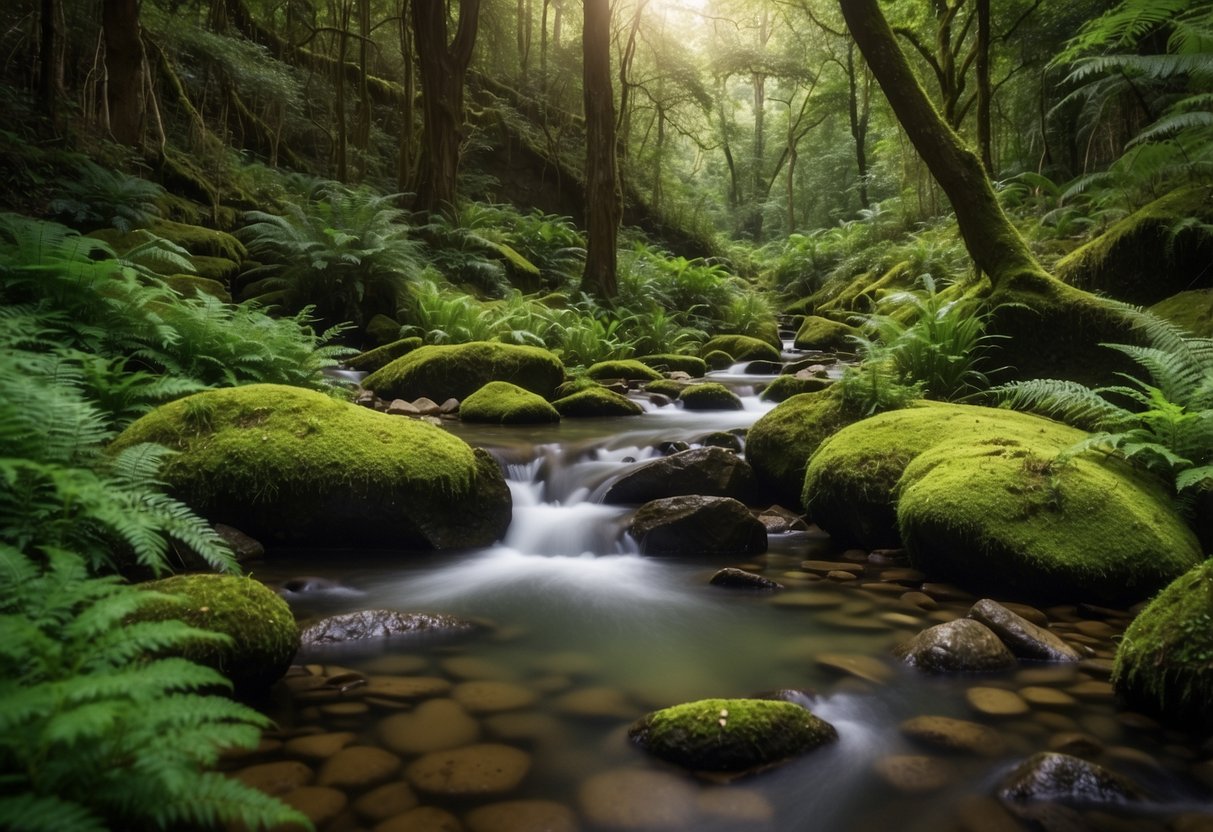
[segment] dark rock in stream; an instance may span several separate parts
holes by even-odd
[[[735,454],[719,447],[702,447],[683,451],[642,465],[625,473],[609,487],[603,501],[610,504],[642,503],[666,497],[695,495],[733,498],[747,504],[758,502],[758,486],[753,471],[747,463]]]
[[[1069,755],[1051,752],[1041,752],[1025,760],[1010,773],[999,788],[998,795],[1004,802],[1013,806],[1037,802],[1055,802],[1074,805],[1121,805],[1143,801],[1144,796],[1140,789],[1127,779],[1092,762]]]
[[[765,527],[737,500],[726,497],[680,496],[649,501],[636,513],[629,530],[639,543],[643,554],[752,554],[766,552],[767,538]]]
[[[1072,662],[1079,661],[1081,657],[1077,651],[1052,632],[1038,626],[1003,606],[989,599],[981,599],[969,610],[969,618],[981,623],[995,633],[1014,655],[1021,658],[1042,661]]]
[[[265,548],[263,544],[251,536],[236,528],[217,522],[214,526],[215,533],[224,540],[232,550],[238,562],[242,563],[263,557],[265,553]]]
[[[437,635],[450,635],[468,633],[481,629],[482,625],[446,614],[410,613],[387,610],[366,610],[323,618],[304,628],[300,637],[302,647],[337,644],[396,636],[428,634]]]
[[[765,591],[779,590],[784,588],[782,584],[757,574],[730,567],[726,567],[716,572],[709,581],[711,585],[730,588]]]
[[[989,672],[1009,669],[1017,666],[1016,658],[989,628],[972,619],[960,619],[929,628],[916,635],[912,640],[896,649],[895,653],[908,664],[929,672]]]

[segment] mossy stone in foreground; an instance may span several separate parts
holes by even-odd
[[[662,379],[645,384],[644,388],[644,392],[661,394],[674,399],[678,398],[683,389],[691,385],[691,382],[668,379]]]
[[[548,399],[564,377],[564,367],[556,356],[543,348],[488,342],[472,342],[458,345],[429,345],[416,349],[384,366],[364,379],[363,386],[385,399],[401,398],[410,401],[425,396],[439,402],[451,397],[462,400],[490,381],[508,381]]]
[[[196,642],[181,653],[185,658],[214,668],[230,679],[238,693],[252,693],[267,688],[285,673],[299,645],[299,631],[290,609],[285,601],[258,581],[245,577],[210,574],[176,576],[140,584],[140,588],[180,597],[184,603],[153,603],[142,609],[136,617],[141,620],[181,620],[193,626],[230,636],[230,643]]]
[[[857,418],[844,408],[840,392],[832,387],[823,391],[792,396],[761,417],[751,428],[747,436],[746,457],[761,485],[768,490],[779,504],[789,508],[800,508],[807,460],[823,440]]]
[[[585,374],[591,379],[600,380],[621,379],[631,381],[653,381],[663,378],[661,373],[641,362],[633,359],[624,359],[598,362],[589,367]]]
[[[703,358],[688,355],[672,354],[659,354],[655,355],[642,356],[637,360],[658,371],[669,372],[682,371],[694,378],[702,377],[707,371],[707,364]]]
[[[463,421],[504,424],[535,424],[557,422],[561,416],[554,407],[543,398],[516,385],[502,381],[494,381],[485,385],[464,400],[460,408],[460,417]]]
[[[586,418],[639,415],[644,411],[637,403],[618,393],[601,387],[591,387],[564,397],[553,402],[554,409],[563,417]]]
[[[842,350],[853,350],[854,346],[849,337],[859,334],[856,328],[847,324],[816,316],[807,316],[795,336],[794,345],[796,349],[829,351]]]
[[[764,401],[783,402],[795,395],[822,391],[834,383],[832,379],[815,377],[804,378],[799,375],[787,374],[779,376],[764,388],[759,398]]]
[[[735,361],[768,360],[777,362],[781,360],[781,354],[778,348],[760,339],[743,335],[719,335],[706,342],[701,348],[700,353],[705,356],[714,351],[722,351],[732,356]]]
[[[267,541],[390,545],[394,548],[453,548],[486,545],[499,538],[508,526],[512,502],[499,467],[489,456],[434,425],[375,412],[310,391],[279,385],[253,385],[198,393],[163,406],[133,423],[113,444],[114,451],[143,442],[157,442],[180,452],[169,458],[161,474],[176,496],[211,520],[231,525]]]
[[[897,513],[900,532],[913,564],[937,580],[951,581],[970,589],[1039,600],[1091,601],[1114,603],[1142,599],[1195,565],[1202,557],[1195,535],[1173,509],[1169,495],[1159,483],[1118,461],[1089,454],[1074,457],[1065,465],[1055,463],[1056,454],[1016,442],[994,441],[955,445],[948,441],[922,453],[908,465],[898,486]]]
[[[686,409],[702,411],[713,410],[742,410],[744,406],[740,398],[725,386],[714,382],[691,384],[679,393],[679,399]]]
[[[692,770],[741,772],[773,765],[812,750],[823,744],[838,739],[835,728],[795,703],[781,701],[748,699],[708,699],[675,706],[650,713],[629,728],[629,737],[646,751],[660,758]]]
[[[735,363],[733,356],[722,350],[716,349],[704,353],[704,360],[707,367],[713,370],[720,370],[727,369]]]
[[[1129,626],[1117,650],[1113,679],[1117,691],[1133,705],[1195,730],[1206,731],[1213,727],[1213,560],[1208,560],[1181,576],[1160,592]]]
[[[392,361],[403,356],[422,346],[424,341],[419,337],[408,337],[391,342],[384,345],[361,353],[345,360],[345,364],[351,369],[369,372],[373,372],[385,366]]]

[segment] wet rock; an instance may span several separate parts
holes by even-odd
[[[453,656],[443,659],[440,663],[441,668],[447,675],[465,680],[493,680],[500,681],[511,680],[517,677],[517,673],[507,665],[502,663],[472,656]]]
[[[719,447],[735,453],[741,453],[743,449],[743,444],[740,436],[735,433],[723,431],[716,431],[699,438],[696,442],[702,446]]]
[[[900,597],[902,603],[925,610],[935,610],[939,608],[939,604],[935,599],[923,592],[919,591],[912,591],[904,593]]]
[[[764,828],[775,819],[775,808],[764,794],[755,791],[730,786],[701,792],[696,799],[697,807],[702,814],[713,819],[718,819],[748,830]]]
[[[576,832],[578,827],[574,813],[565,805],[551,801],[539,800],[519,800],[492,804],[474,809],[464,817],[469,832]]]
[[[729,588],[768,591],[779,590],[784,588],[782,584],[757,574],[736,568],[726,567],[715,573],[709,581],[711,585]]]
[[[802,516],[776,505],[769,508],[759,513],[758,518],[769,534],[780,534],[796,530],[804,531],[806,526]]]
[[[297,737],[286,742],[283,749],[287,755],[313,760],[325,760],[350,744],[355,738],[355,734],[348,732],[330,732]]]
[[[430,806],[421,806],[384,821],[375,826],[371,832],[464,832],[464,828],[456,816],[445,810]]]
[[[352,806],[359,818],[372,823],[400,815],[416,807],[419,802],[417,795],[406,782],[393,782],[375,788],[358,798]]]
[[[1011,651],[1015,655],[1021,658],[1042,661],[1060,661],[1071,662],[1080,660],[1079,654],[1058,636],[1031,622],[1002,605],[989,599],[981,599],[969,611],[970,618],[983,624],[996,634]]]
[[[801,755],[837,738],[837,730],[801,706],[789,702],[747,699],[708,699],[651,712],[630,727],[629,736],[637,745],[655,756],[689,769],[736,772],[762,768]]]
[[[642,552],[649,554],[745,554],[766,552],[767,540],[765,527],[735,498],[708,496],[679,496],[653,500],[642,506],[633,519],[629,531],[639,542]]]
[[[877,658],[861,654],[821,653],[816,655],[816,665],[843,675],[851,676],[877,684],[885,684],[893,677],[893,671],[886,663]]]
[[[1019,693],[1022,698],[1032,706],[1044,708],[1066,708],[1077,704],[1077,700],[1063,691],[1054,688],[1039,686],[1029,686],[1020,689]]]
[[[282,795],[313,782],[314,773],[311,768],[301,762],[283,761],[255,765],[238,770],[233,776],[246,785],[271,795]]]
[[[394,399],[389,404],[386,411],[389,415],[416,416],[423,415],[417,406],[409,402],[402,399]]]
[[[636,830],[682,830],[696,815],[696,789],[681,778],[665,772],[631,769],[615,769],[598,774],[585,781],[578,790],[578,805],[582,814],[591,826],[621,832]]]
[[[918,743],[942,750],[984,756],[998,756],[1004,753],[1006,744],[999,732],[987,726],[968,721],[939,716],[920,716],[909,719],[899,726],[902,734]]]
[[[537,698],[535,693],[529,689],[515,683],[499,681],[471,681],[456,685],[451,692],[451,698],[469,712],[474,714],[500,712],[520,709],[533,704]]]
[[[1048,750],[1077,757],[1090,758],[1096,757],[1103,753],[1104,745],[1096,738],[1088,734],[1076,731],[1068,731],[1051,736],[1048,742]]]
[[[400,769],[401,761],[397,756],[382,749],[370,746],[353,746],[345,748],[327,760],[320,770],[317,781],[321,785],[360,791],[384,783],[395,775]]]
[[[809,560],[804,560],[800,565],[803,570],[810,572],[825,575],[831,572],[840,571],[858,574],[862,574],[864,570],[863,564],[837,561]]]
[[[1016,660],[994,633],[977,621],[961,619],[935,626],[921,632],[909,642],[896,648],[895,653],[908,664],[929,672],[987,672],[1010,669],[1016,665]]]
[[[1014,769],[1003,782],[998,791],[999,798],[1011,804],[1045,801],[1076,805],[1120,805],[1139,802],[1144,797],[1140,789],[1127,779],[1092,762],[1073,756],[1051,752],[1041,752],[1030,757]]]
[[[230,547],[238,562],[243,563],[262,558],[266,552],[262,543],[240,530],[228,525],[220,523],[214,523],[214,530]]]
[[[593,719],[629,719],[634,717],[638,710],[620,690],[609,687],[597,686],[576,690],[559,697],[553,703],[556,710],[570,716]]]
[[[346,806],[348,799],[343,792],[333,788],[309,786],[304,786],[290,792],[282,797],[283,802],[306,815],[316,828],[320,828],[338,815]]]
[[[997,688],[979,686],[969,688],[965,693],[967,703],[977,712],[987,716],[1001,718],[1018,716],[1028,713],[1030,709],[1026,702],[1015,692]]]
[[[747,364],[743,369],[743,373],[754,375],[777,375],[782,372],[784,365],[780,362],[765,360],[756,360]]]
[[[743,503],[750,504],[758,501],[758,485],[750,466],[736,455],[721,448],[706,447],[685,450],[634,468],[623,475],[608,488],[603,501],[610,504],[630,503],[642,503],[667,497],[693,495],[723,497],[731,497]]]
[[[370,676],[365,687],[359,689],[358,693],[366,697],[377,697],[390,700],[411,701],[444,695],[450,691],[451,685],[449,681],[440,677],[382,676]]]
[[[449,635],[469,633],[479,629],[478,624],[446,614],[410,613],[387,610],[365,610],[324,618],[309,625],[301,633],[301,643],[304,647],[407,635]]]
[[[454,748],[473,743],[479,738],[479,725],[460,704],[450,699],[433,699],[421,703],[413,710],[392,715],[382,720],[377,727],[377,734],[385,747],[401,755],[415,755]]]
[[[877,760],[872,769],[887,784],[899,792],[909,795],[921,795],[936,791],[950,784],[956,777],[956,768],[947,761],[933,757],[917,755],[890,755]]]
[[[405,777],[413,787],[424,793],[451,796],[487,796],[507,794],[517,788],[531,767],[531,755],[510,746],[498,744],[478,744],[461,748],[426,754],[413,762],[405,769]]]

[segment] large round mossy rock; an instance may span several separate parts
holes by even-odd
[[[818,392],[795,395],[785,400],[755,422],[747,435],[746,456],[760,485],[781,505],[791,508],[800,508],[807,461],[823,440],[856,418],[844,407],[841,395],[835,387]]]
[[[1213,728],[1213,560],[1208,560],[1177,579],[1159,593],[1134,620],[1125,633],[1116,653],[1113,683],[1118,692],[1131,704],[1191,729],[1206,731]]]
[[[680,391],[679,400],[686,409],[698,411],[721,410],[743,410],[744,406],[740,398],[729,389],[720,383],[710,382],[704,382],[691,385]]]
[[[662,374],[639,360],[631,359],[622,359],[598,362],[590,366],[586,371],[586,376],[591,379],[599,381],[621,379],[628,381],[653,381],[663,378]]]
[[[703,358],[688,355],[674,354],[657,354],[655,355],[641,356],[637,360],[652,368],[661,372],[673,372],[677,371],[684,372],[693,378],[703,377],[707,370],[707,364]]]
[[[256,580],[245,577],[211,574],[188,574],[138,584],[139,588],[179,597],[181,603],[154,602],[143,607],[135,617],[139,620],[181,620],[192,626],[223,634],[231,639],[226,643],[194,642],[179,654],[185,658],[216,669],[229,679],[238,693],[252,693],[265,690],[285,673],[299,646],[299,630],[289,607],[281,597]]]
[[[848,350],[853,351],[854,345],[851,338],[859,333],[854,326],[817,316],[807,316],[798,330],[794,343],[795,349],[830,351]]]
[[[1116,460],[1091,454],[1077,455],[1059,464],[1055,448],[1069,441],[1075,430],[1043,420],[1049,427],[1031,444],[1010,437],[958,444],[948,441],[920,454],[907,466],[896,488],[898,527],[912,563],[934,579],[954,582],[971,590],[1045,601],[1131,602],[1145,597],[1197,564],[1202,557],[1196,536],[1177,514],[1162,484]]]
[[[462,421],[499,424],[537,424],[558,422],[561,414],[543,397],[508,382],[493,380],[470,395],[462,402],[459,413]]]
[[[649,713],[631,726],[628,732],[630,739],[646,751],[662,759],[691,770],[741,772],[764,768],[796,757],[838,738],[835,728],[799,705],[791,702],[749,699],[708,699],[675,706]]]
[[[1001,409],[923,401],[911,407],[866,418],[844,427],[821,443],[807,463],[802,500],[813,521],[842,544],[874,549],[900,546],[893,492],[907,465],[921,453],[942,444],[1025,448],[1041,455],[1055,455],[1085,438],[1082,432],[1038,416]]]
[[[131,424],[113,443],[114,451],[145,442],[159,443],[179,452],[168,459],[160,474],[174,495],[211,520],[233,526],[263,540],[313,544],[356,543],[403,548],[447,549],[486,545],[500,538],[508,526],[512,504],[501,470],[486,452],[471,447],[446,431],[423,422],[382,414],[314,392],[280,385],[253,385],[201,392],[160,407]]]
[[[700,354],[706,358],[711,352],[720,351],[727,353],[736,361],[768,360],[777,362],[781,360],[781,354],[778,348],[760,339],[743,335],[720,335],[710,339],[700,348]]]
[[[363,379],[363,387],[388,400],[399,398],[411,401],[424,396],[438,402],[451,398],[462,400],[491,381],[507,381],[548,399],[563,380],[565,370],[559,359],[543,348],[488,342],[472,342],[458,345],[427,345],[409,352]]]
[[[764,388],[759,396],[760,400],[780,403],[796,395],[823,391],[835,382],[831,379],[812,376],[806,374],[798,373],[792,374],[780,375]]]
[[[588,418],[638,415],[644,412],[640,405],[623,395],[601,387],[592,387],[571,394],[552,402],[553,406],[561,416],[575,418]]]

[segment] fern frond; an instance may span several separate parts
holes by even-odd
[[[1094,391],[1076,382],[1063,380],[1036,379],[1006,384],[990,389],[992,393],[1004,404],[1013,409],[1030,411],[1066,422],[1085,429],[1095,429],[1105,425],[1121,423],[1126,415],[1124,410],[1102,398]]]

